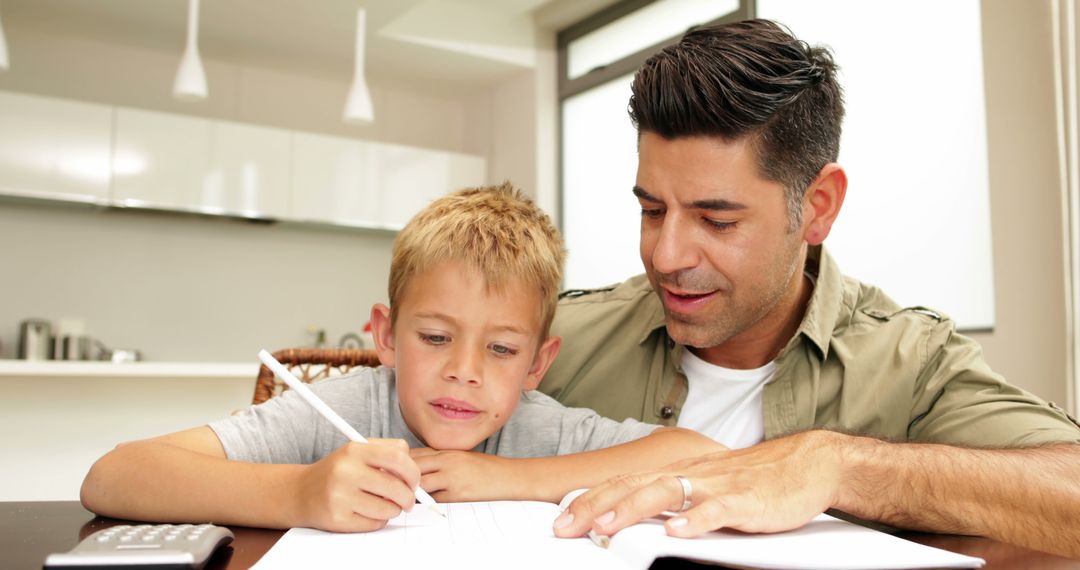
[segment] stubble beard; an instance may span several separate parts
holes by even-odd
[[[753,295],[753,285],[748,286],[748,296],[737,295],[730,284],[718,290],[716,298],[711,301],[708,313],[698,315],[684,315],[670,312],[665,304],[664,306],[668,335],[676,342],[685,346],[703,349],[721,346],[745,332],[760,322],[776,308],[787,292],[795,272],[800,269],[798,247],[786,252],[786,261],[771,266],[768,271],[770,277],[760,283],[769,287],[763,293]],[[672,281],[654,279],[654,287],[659,295],[659,284]],[[685,279],[676,279],[677,283],[683,284]]]

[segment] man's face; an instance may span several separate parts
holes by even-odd
[[[668,332],[675,341],[701,350],[694,351],[717,364],[724,364],[724,357],[708,349],[736,340],[754,341],[771,333],[776,322],[787,319],[786,309],[801,276],[804,248],[800,230],[790,232],[784,187],[760,176],[755,149],[746,137],[730,143],[715,137],[695,137],[670,140],[646,131],[639,139],[639,164],[634,192],[642,208],[640,254],[649,278],[664,305]]]
[[[480,273],[460,262],[446,262],[413,277],[404,293],[394,330],[396,381],[402,414],[408,427],[430,447],[442,450],[469,450],[501,428],[517,406],[522,390],[534,388],[539,379],[530,375],[540,338],[540,293],[536,287],[527,287],[515,279],[499,290],[489,289]]]

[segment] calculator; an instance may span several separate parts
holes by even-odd
[[[216,549],[231,542],[235,535],[226,528],[211,524],[141,524],[137,525],[119,525],[96,531],[83,539],[69,552],[52,554],[45,559],[44,568],[49,569],[76,568],[110,568],[201,569]]]

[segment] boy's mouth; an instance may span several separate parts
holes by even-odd
[[[481,412],[466,402],[450,398],[439,398],[429,403],[438,415],[448,419],[462,420],[475,418]]]

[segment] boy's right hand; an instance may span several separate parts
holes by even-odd
[[[414,490],[420,482],[420,470],[409,454],[408,443],[399,439],[371,439],[368,444],[349,442],[318,462],[305,466],[299,477],[293,512],[297,514],[298,525],[338,532],[365,532],[379,529],[403,511],[411,510],[415,502]]]

